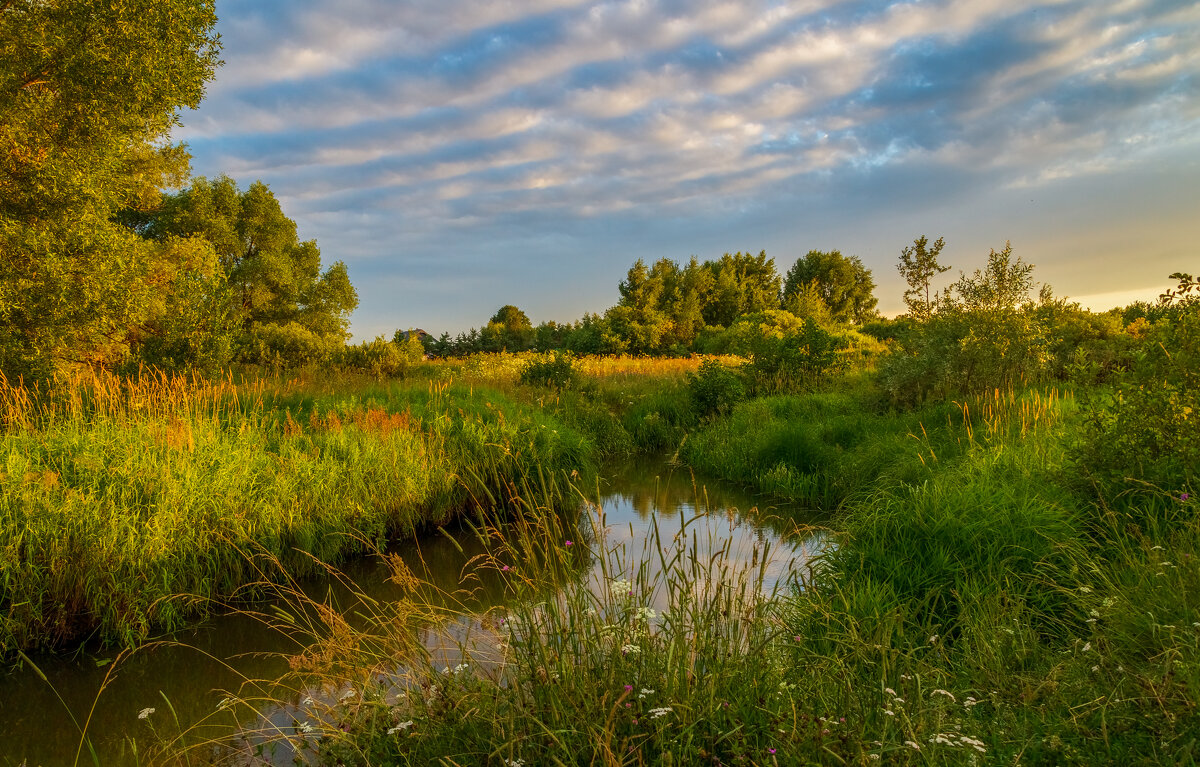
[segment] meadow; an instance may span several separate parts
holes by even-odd
[[[317,764],[1191,764],[1200,725],[1200,581],[1194,467],[1165,487],[1159,474],[1122,469],[1104,449],[1121,423],[1123,382],[1048,381],[902,405],[888,398],[872,365],[850,366],[816,384],[712,398],[728,372],[745,376],[742,360],[599,358],[497,354],[421,364],[400,381],[329,373],[213,379],[159,375],[78,378],[44,396],[10,386],[3,390],[4,642],[9,653],[97,640],[130,646],[219,608],[253,609],[267,597],[293,601],[270,620],[316,644],[295,658],[278,703],[292,710],[305,690],[325,693],[291,728],[273,727],[256,742],[288,741]],[[771,497],[830,512],[829,546],[794,587],[777,588],[721,558],[701,558],[689,540],[653,538],[642,552],[616,552],[601,529],[574,529],[566,511],[586,506],[606,458],[656,452]],[[411,584],[411,597],[389,604],[358,603],[353,619],[288,587],[292,579],[385,547],[387,540],[433,533],[452,520],[464,521],[486,551],[472,565],[505,579],[512,600],[481,617],[461,667],[443,668],[413,640],[431,626],[465,619],[473,609],[399,566],[393,577]],[[147,763],[200,764],[213,758],[213,741],[167,731]],[[658,562],[658,576],[628,578],[614,566],[603,590],[577,579],[580,558],[607,571],[616,556]],[[229,708],[261,711],[263,697],[232,692]],[[259,757],[221,751],[233,764]]]

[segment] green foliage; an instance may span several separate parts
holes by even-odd
[[[576,368],[574,357],[570,352],[556,351],[550,356],[532,360],[521,369],[519,380],[522,384],[539,386],[561,390],[578,387],[582,381],[582,375]]]
[[[1011,243],[1002,252],[990,251],[986,268],[964,275],[939,300],[936,312],[912,326],[911,332],[900,335],[892,353],[881,362],[881,375],[885,387],[898,401],[913,402],[929,396],[947,396],[957,392],[972,392],[1017,387],[1040,380],[1045,375],[1049,358],[1045,329],[1028,295],[1032,287],[1032,266],[1012,257]]]
[[[248,363],[260,365],[275,369],[324,364],[343,348],[342,340],[320,335],[296,322],[289,322],[282,325],[271,323],[255,325],[243,338],[238,358]]]
[[[810,317],[805,319],[799,332],[778,336],[762,334],[752,340],[749,375],[755,390],[762,393],[787,391],[813,386],[845,366],[838,352],[847,346],[846,340],[825,330]]]
[[[130,330],[153,318],[152,303],[180,271],[171,250],[143,243],[116,216],[121,210],[151,210],[157,204],[159,187],[178,181],[187,170],[186,152],[164,143],[181,107],[197,107],[218,60],[213,3],[201,0],[130,0],[101,4],[77,0],[49,3],[21,0],[5,3],[0,14],[0,252],[0,372],[44,378],[57,368],[119,362],[127,351]]]
[[[845,257],[837,250],[826,252],[813,250],[797,260],[787,274],[782,293],[782,307],[795,313],[820,319],[820,310],[814,302],[810,291],[815,291],[815,296],[826,306],[834,322],[860,324],[875,316],[876,299],[873,294],[875,285],[870,272],[857,256]]]
[[[702,417],[709,417],[729,412],[733,406],[745,398],[746,394],[745,386],[739,372],[726,366],[717,360],[707,359],[702,362],[696,372],[687,374],[688,394],[695,412]]]
[[[1111,390],[1091,396],[1089,429],[1080,454],[1085,466],[1105,482],[1129,489],[1148,490],[1175,496],[1200,489],[1200,302],[1185,303],[1170,319],[1163,319],[1147,327],[1133,349],[1130,364],[1114,376]]]
[[[210,243],[218,262],[218,270],[235,302],[237,320],[244,330],[245,362],[298,365],[319,361],[346,340],[349,316],[359,301],[344,264],[338,261],[322,273],[320,252],[314,241],[299,242],[295,222],[285,215],[269,187],[257,181],[242,193],[232,179],[223,176],[213,181],[198,177],[188,188],[166,198],[161,208],[146,219],[140,230],[145,238],[163,242],[182,236]],[[172,298],[188,314],[196,314],[203,306],[188,309],[182,305],[192,299],[203,301],[204,295],[180,290]]]
[[[906,280],[908,287],[904,294],[904,300],[910,317],[917,321],[925,321],[937,310],[938,296],[931,286],[932,279],[938,274],[948,271],[950,267],[940,265],[938,258],[945,245],[944,238],[939,237],[930,247],[926,236],[922,235],[914,240],[913,245],[905,247],[902,251],[898,268],[901,275]]]
[[[414,333],[405,338],[398,332],[398,340],[388,341],[380,335],[371,341],[339,348],[331,355],[330,362],[341,370],[365,373],[379,380],[403,377],[424,358],[424,346]]]

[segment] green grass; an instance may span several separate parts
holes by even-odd
[[[448,674],[418,658],[401,684],[409,692],[399,699],[369,681],[365,663],[324,683],[357,688],[361,697],[314,714],[313,756],[319,764],[613,764],[1193,764],[1200,723],[1200,524],[1194,499],[1162,494],[1097,498],[1074,454],[1083,425],[1072,399],[1051,392],[999,393],[906,413],[875,409],[861,393],[769,398],[748,403],[691,433],[680,455],[727,463],[725,474],[763,489],[769,486],[756,468],[783,465],[807,475],[832,474],[828,485],[796,496],[841,503],[832,550],[817,562],[803,590],[757,598],[753,573],[736,577],[718,560],[705,561],[674,541],[655,540],[630,562],[656,560],[667,574],[655,582],[639,580],[595,593],[567,568],[549,567],[528,581],[514,579],[511,607],[481,624],[485,646],[509,645],[489,662]],[[523,549],[545,545],[545,562],[567,557],[558,515],[527,510],[522,532],[481,527],[484,539]],[[587,539],[587,560],[604,562],[614,554],[599,535]],[[640,609],[665,590],[671,608],[649,621]],[[391,646],[401,647],[404,634],[395,621],[375,624],[367,634],[389,627]],[[514,560],[498,550],[494,565]]]
[[[502,503],[506,486],[531,471],[590,471],[603,455],[591,438],[539,410],[483,388],[425,382],[385,385],[337,383],[329,386],[257,381],[240,387],[166,379],[138,382],[111,379],[78,386],[71,401],[7,408],[9,427],[0,437],[0,651],[60,645],[90,636],[132,645],[154,632],[179,626],[207,609],[209,600],[252,597],[242,587],[273,576],[268,569],[277,565],[293,576],[382,545],[385,540],[443,524],[477,502]]]

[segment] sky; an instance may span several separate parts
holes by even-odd
[[[344,261],[361,300],[350,328],[358,341],[412,326],[451,334],[482,325],[504,304],[517,304],[534,321],[571,321],[614,305],[619,282],[636,259],[716,259],[726,252],[766,250],[781,274],[809,250],[841,250],[872,269],[882,312],[901,312],[903,285],[895,267],[901,250],[919,236],[946,237],[944,282],[980,267],[1007,242],[1055,292],[1098,310],[1159,294],[1173,271],[1200,272],[1200,4],[1188,0],[742,0],[735,2],[624,0],[216,0],[224,62],[198,110],[184,112],[174,137],[190,145],[194,174],[268,183],[304,239],[317,239],[325,263]]]

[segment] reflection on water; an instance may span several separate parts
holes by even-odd
[[[0,765],[56,766],[93,763],[86,747],[80,750],[80,728],[85,728],[102,766],[115,767],[145,763],[137,755],[155,735],[178,732],[174,719],[185,729],[205,720],[209,729],[191,732],[220,741],[235,725],[233,710],[216,712],[226,691],[241,691],[243,698],[270,696],[271,690],[243,688],[247,680],[279,679],[289,668],[286,657],[303,649],[300,640],[264,625],[269,621],[241,613],[221,616],[125,655],[80,653],[74,659],[34,658],[48,679],[44,682],[28,668],[0,675]],[[645,458],[611,467],[599,489],[599,504],[584,504],[578,526],[582,530],[602,526],[608,576],[657,583],[656,559],[645,548],[654,528],[660,541],[685,548],[701,559],[722,555],[725,561],[762,569],[765,586],[782,585],[823,541],[802,527],[796,509],[776,508],[729,485],[696,479],[687,470],[671,469],[659,460]],[[480,613],[505,602],[504,583],[494,569],[473,567],[484,546],[472,535],[464,532],[454,538],[435,534],[395,549],[412,573],[434,588],[420,590],[432,599],[450,599],[457,608]],[[305,594],[351,613],[374,600],[382,602],[414,594],[389,581],[390,568],[377,558],[365,558],[343,568],[346,583],[334,578],[303,583]],[[468,645],[479,621],[463,619],[431,631],[423,638],[436,663],[456,664],[460,647]],[[594,589],[606,588],[599,560],[594,558],[586,575]],[[295,709],[267,712],[280,727],[290,726]],[[142,720],[137,717],[146,707],[156,711]],[[665,607],[665,589],[655,592],[664,601],[655,607]],[[369,599],[363,606],[356,589]]]

